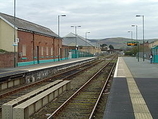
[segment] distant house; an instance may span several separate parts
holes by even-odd
[[[49,62],[61,60],[65,58],[65,56],[61,54],[62,48],[62,39],[56,34],[48,28],[19,18],[15,18],[14,20],[14,17],[6,14],[0,13],[0,49],[6,50],[7,51],[16,53],[15,61],[13,62],[15,62],[17,66],[21,66],[35,64]]]
[[[93,54],[99,53],[101,52],[100,47],[97,47],[97,46],[93,44],[89,41],[81,36],[77,35],[73,33],[70,33],[64,37],[63,38],[63,42],[68,45],[70,49],[75,50],[76,50],[89,53],[95,55]]]
[[[151,48],[157,46],[158,46],[158,40],[154,40],[154,41],[149,42],[149,48]]]

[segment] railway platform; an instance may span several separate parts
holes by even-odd
[[[34,82],[39,81],[42,79],[46,79],[47,78],[51,75],[55,74],[60,71],[63,70],[65,70],[74,66],[77,66],[82,64],[87,63],[96,59],[96,57],[84,57],[80,58],[76,58],[65,60],[60,61],[56,62],[47,63],[31,65],[27,66],[12,68],[4,68],[0,69],[0,91],[3,90],[15,87],[20,85],[27,84]]]
[[[139,61],[134,57],[119,57],[118,60],[116,67],[112,85],[107,102],[105,112],[104,110],[104,115],[103,119],[158,119],[158,112],[157,114],[158,106],[158,64],[150,64],[150,61],[148,60],[143,61],[141,58]]]
[[[45,63],[37,64],[33,65],[23,66],[12,68],[0,68],[0,78],[6,77],[8,76],[22,74],[30,72],[37,71],[50,68],[55,67],[59,67],[72,64],[75,63],[76,63],[92,59],[96,58],[94,57],[84,57],[80,58],[76,58],[65,60],[63,60],[55,62]]]

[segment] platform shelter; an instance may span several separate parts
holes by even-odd
[[[156,63],[158,63],[158,46],[155,46],[151,48],[151,49],[153,56],[153,61],[151,62]]]

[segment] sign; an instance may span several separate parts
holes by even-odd
[[[18,46],[18,44],[19,43],[15,42],[14,41],[13,46]]]
[[[138,44],[138,42],[130,41],[132,42],[127,42],[127,46],[137,46]]]

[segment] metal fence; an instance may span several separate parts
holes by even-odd
[[[71,53],[71,58],[75,58],[84,57],[93,57],[94,55],[88,52],[85,52],[76,50],[72,50],[70,51]]]

